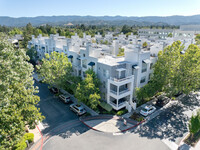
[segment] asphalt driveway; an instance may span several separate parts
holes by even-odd
[[[38,96],[40,96],[40,101],[37,106],[39,109],[40,107],[40,111],[45,117],[45,119],[42,123],[45,128],[43,131],[44,134],[48,132],[50,130],[63,123],[71,120],[78,119],[78,116],[69,109],[69,104],[64,104],[61,100],[60,102],[59,98],[54,96],[54,94],[49,91],[48,86],[47,84],[44,84],[36,82],[35,85],[39,87],[39,91]]]

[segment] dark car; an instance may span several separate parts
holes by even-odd
[[[170,99],[168,97],[161,95],[160,97],[159,95],[157,102],[156,100],[156,105],[160,107],[162,107],[168,103],[169,103]]]
[[[52,87],[49,89],[52,93],[57,94],[59,92],[58,88],[54,87]]]
[[[65,95],[59,95],[60,100],[61,100],[65,103],[67,104],[68,103],[72,102],[71,98],[69,97],[71,96]]]

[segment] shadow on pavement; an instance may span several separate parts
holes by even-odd
[[[200,107],[200,103],[198,99],[196,97],[198,96],[195,94],[191,94],[187,96],[183,96],[176,104],[169,106],[166,110],[162,112],[156,117],[145,124],[137,128],[138,129],[132,132],[134,133],[138,133],[140,136],[150,138],[150,139],[154,138],[158,138],[162,139],[166,138],[172,141],[176,142],[177,138],[182,138],[187,131],[188,133],[188,122],[189,118],[187,115],[189,114],[188,110],[193,111],[195,108]]]

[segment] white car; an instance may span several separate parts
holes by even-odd
[[[154,106],[150,105],[147,105],[143,108],[142,109],[140,112],[140,114],[144,115],[142,116],[147,116],[153,113],[156,109]]]
[[[81,115],[85,114],[86,112],[85,108],[81,105],[73,103],[73,104],[70,105],[70,109],[76,113],[76,114],[80,116]]]

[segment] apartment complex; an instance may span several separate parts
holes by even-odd
[[[93,37],[84,34],[82,39],[76,34],[69,39],[58,35],[50,35],[50,37],[42,37],[40,34],[36,39],[33,35],[31,42],[30,40],[29,43],[28,48],[34,47],[38,52],[39,58],[43,58],[45,53],[50,53],[54,51],[63,52],[67,55],[69,60],[72,64],[73,70],[73,74],[76,76],[80,76],[84,78],[86,74],[84,73],[91,68],[96,73],[102,84],[100,88],[101,92],[101,100],[106,102],[111,105],[114,110],[119,110],[126,107],[129,111],[136,108],[135,89],[138,87],[142,87],[147,84],[153,72],[152,66],[156,63],[158,52],[168,45],[173,43],[176,40],[181,40],[186,46],[194,42],[193,38],[181,39],[169,38],[161,39],[153,37],[146,38],[142,36],[138,37],[132,34],[126,37],[123,33],[116,37],[115,37],[110,33],[106,34],[103,38],[99,33]],[[124,56],[117,56],[120,49],[124,49]],[[145,42],[148,42],[148,46],[143,48],[141,44]],[[107,41],[110,43],[106,45],[101,43],[100,41]],[[170,29],[166,33],[172,32]]]

